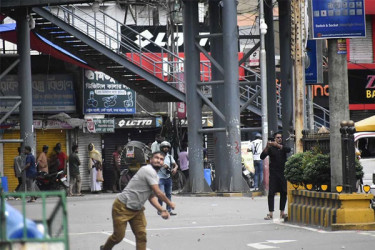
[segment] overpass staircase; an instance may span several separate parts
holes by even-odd
[[[86,8],[76,5],[62,5],[51,7],[36,7],[32,8],[37,33],[83,60],[96,69],[101,71],[155,102],[174,102],[185,101],[185,93],[179,89],[185,89],[183,74],[180,69],[183,67],[184,59],[178,55],[157,44],[130,27],[120,22],[101,10],[95,13]],[[241,105],[248,103],[247,110],[261,116],[260,74],[242,64],[240,67],[245,71],[245,76],[240,76],[240,101]],[[201,81],[211,81],[211,63],[203,60],[200,64],[201,72]],[[281,107],[280,88],[277,92],[277,109],[279,125],[281,125]],[[142,43],[152,44],[157,50],[149,51]],[[128,37],[138,37],[137,43]],[[132,34],[130,36],[124,34]]]

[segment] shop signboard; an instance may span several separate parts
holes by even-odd
[[[364,0],[312,0],[312,31],[313,39],[345,38],[362,37],[366,37]]]
[[[123,84],[117,81],[111,77],[107,75],[102,72],[89,70],[85,70],[84,79],[84,97],[83,99],[84,103],[83,105],[85,114],[132,114],[136,113],[136,95],[134,91]]]
[[[99,119],[93,118],[89,118],[85,120],[87,125],[86,127],[88,132],[93,133],[114,133],[115,125],[115,123],[114,118]]]
[[[73,76],[69,74],[54,74],[44,75],[38,74],[36,75],[32,75],[32,96],[33,112],[38,113],[54,113],[59,112],[72,113],[76,112],[75,93],[74,91]],[[0,80],[0,89],[1,95],[8,96],[19,96],[19,84],[17,75],[8,75]],[[13,107],[16,102],[15,100],[9,101],[2,100],[0,106],[0,113],[6,113]],[[13,112],[18,113],[20,109],[17,109]]]
[[[162,118],[160,117],[150,117],[146,118],[116,118],[115,121],[115,127],[118,128],[148,128],[161,127],[162,125]]]

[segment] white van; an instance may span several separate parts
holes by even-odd
[[[363,185],[371,185],[371,193],[375,195],[375,184],[373,178],[373,174],[375,174],[375,116],[373,116],[358,122],[355,125],[357,131],[354,135],[354,138],[356,147],[360,152],[360,162],[363,167],[364,176],[363,179]]]

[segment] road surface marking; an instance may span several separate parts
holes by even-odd
[[[266,240],[266,242],[262,242],[254,243],[247,244],[247,246],[257,249],[273,249],[278,248],[280,247],[267,245],[265,244],[279,244],[293,242],[297,241],[295,240]]]
[[[253,226],[266,225],[270,225],[270,223],[251,223],[249,224],[239,224],[225,225],[221,225],[203,226],[195,226],[179,227],[163,228],[159,228],[147,229],[147,231],[156,231],[173,230],[177,230],[194,229],[198,229],[217,228],[221,228],[240,227]]]
[[[131,245],[136,246],[136,243],[133,241],[129,240],[125,238],[122,239],[124,240],[121,240]],[[108,235],[113,235],[111,233],[103,232],[101,233]],[[152,250],[150,248],[146,248],[146,250]]]
[[[239,224],[225,225],[221,225],[201,226],[193,226],[181,227],[161,228],[148,228],[147,231],[160,231],[177,230],[196,229],[218,228],[222,228],[241,227],[253,226],[266,225],[273,225],[269,223],[253,223],[251,224]],[[89,232],[73,233],[69,233],[70,236],[94,234],[101,234],[103,233],[111,235],[112,231],[100,231],[98,232]],[[130,229],[125,230],[128,232],[132,230]]]

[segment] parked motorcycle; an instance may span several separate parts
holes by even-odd
[[[38,172],[36,179],[36,184],[40,190],[44,191],[49,190],[63,190],[67,191],[69,186],[66,175],[63,170],[57,172],[49,174],[45,172],[41,171]]]
[[[242,175],[243,177],[250,189],[254,187],[254,174],[247,169],[243,163],[242,164]]]

